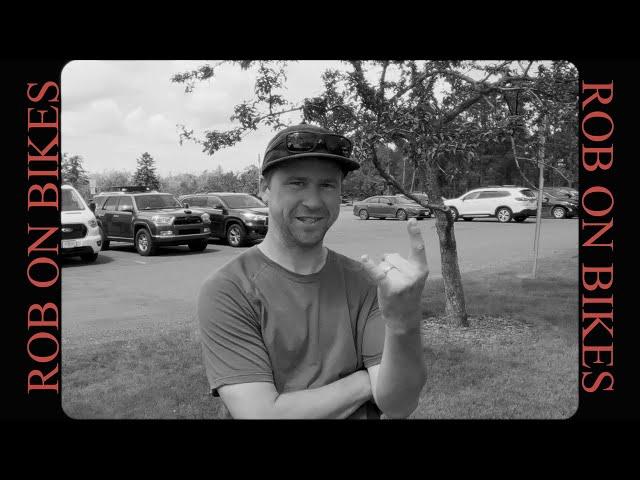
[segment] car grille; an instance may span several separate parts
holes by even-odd
[[[87,227],[83,224],[62,224],[62,240],[84,238],[87,233]]]
[[[201,233],[200,229],[196,228],[188,228],[186,229],[182,229],[177,231],[178,235],[188,235],[197,234]]]
[[[180,225],[197,224],[201,224],[203,219],[199,216],[188,216],[186,217],[176,217],[174,221],[174,225]]]

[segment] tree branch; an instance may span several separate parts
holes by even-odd
[[[405,196],[415,201],[420,205],[428,208],[432,210],[437,210],[445,212],[448,211],[448,207],[444,206],[435,205],[430,203],[425,203],[421,201],[411,193],[406,191],[403,186],[398,183],[394,178],[385,172],[379,162],[375,146],[375,142],[371,143],[372,161],[378,172],[382,177],[390,183]]]
[[[510,134],[510,139],[513,152],[514,156],[514,160],[518,169],[518,170],[522,177],[534,190],[538,190],[538,188],[530,181],[528,179],[524,174],[522,170],[518,161],[518,158],[516,150],[515,141],[512,134],[511,136]]]

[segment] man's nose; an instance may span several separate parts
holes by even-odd
[[[324,206],[321,196],[320,192],[320,188],[317,186],[311,186],[307,191],[304,199],[302,203],[307,208],[311,210],[319,208]]]

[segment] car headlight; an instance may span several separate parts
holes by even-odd
[[[157,225],[170,225],[174,222],[174,217],[172,216],[160,215],[155,215],[150,219]]]
[[[266,216],[262,215],[254,214],[245,214],[245,217],[246,219],[251,221],[262,220],[266,219]]]
[[[207,213],[205,213],[202,215],[201,216],[203,223],[210,223],[210,215]]]
[[[94,228],[98,225],[96,220],[94,219],[91,220],[90,219],[88,223],[89,227]]]

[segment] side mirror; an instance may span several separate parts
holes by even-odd
[[[120,211],[124,212],[133,213],[133,207],[125,207]]]
[[[90,202],[89,205],[89,209],[94,213],[95,213],[96,207],[96,206],[95,202]]]
[[[189,203],[185,202],[184,203],[183,202],[184,208],[189,208]]]

